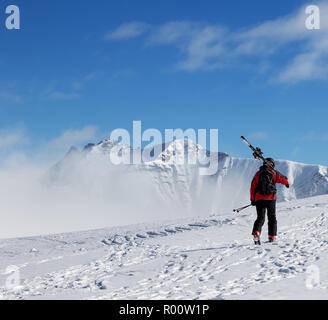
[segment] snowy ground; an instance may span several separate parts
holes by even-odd
[[[15,290],[6,289],[5,283],[8,275],[0,275],[0,298],[7,299],[328,299],[328,195],[278,204],[279,240],[276,244],[265,243],[259,248],[252,244],[250,233],[255,217],[254,207],[239,214],[214,215],[207,218],[181,220],[167,223],[149,224],[59,235],[53,235],[31,238],[0,240],[0,272],[4,273],[8,266],[14,265],[19,267],[21,287]],[[317,268],[320,273],[312,275],[316,280],[320,275],[320,283],[311,290],[305,283],[310,283],[311,270]],[[268,232],[265,225],[264,236]]]

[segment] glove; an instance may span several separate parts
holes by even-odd
[[[252,206],[256,206],[256,201],[252,200],[251,199],[251,204]]]
[[[285,187],[289,189],[290,187],[290,185],[289,184],[284,185],[287,186]]]

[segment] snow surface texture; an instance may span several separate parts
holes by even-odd
[[[20,286],[15,289],[5,289],[6,276],[0,275],[0,298],[5,299],[328,299],[328,195],[282,203],[278,203],[279,239],[275,244],[264,243],[261,247],[253,245],[250,236],[251,228],[255,218],[254,207],[236,215],[228,212],[224,215],[213,215],[206,218],[188,218],[165,223],[144,224],[84,232],[5,240],[0,240],[0,267],[1,275],[10,264],[20,268]],[[313,277],[312,270],[316,270],[320,273]],[[267,230],[265,226],[263,238]]]

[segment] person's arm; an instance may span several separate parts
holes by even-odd
[[[289,184],[288,180],[282,177],[278,174],[276,176],[276,183],[279,183],[284,185],[288,188],[289,188]]]

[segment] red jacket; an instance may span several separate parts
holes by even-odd
[[[251,201],[266,200],[277,200],[276,194],[273,193],[268,195],[262,195],[258,193],[256,193],[256,190],[258,186],[259,177],[260,171],[258,171],[253,179],[251,186],[250,192],[251,196]],[[279,175],[280,174],[275,174],[272,170],[273,179],[275,180],[273,180],[275,184],[278,183],[285,185],[289,184],[288,180],[287,180]]]

